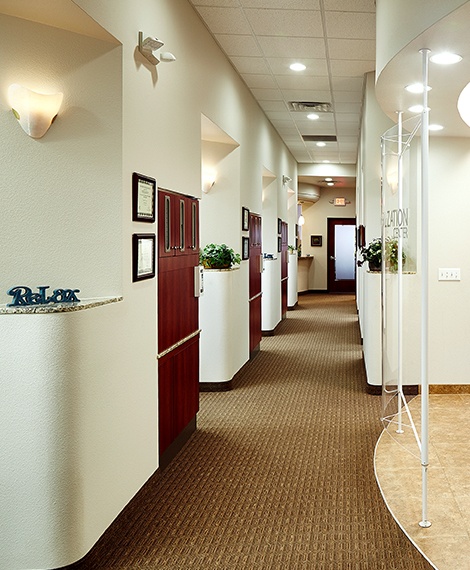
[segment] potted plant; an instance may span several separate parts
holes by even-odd
[[[382,259],[382,242],[381,238],[374,238],[368,245],[361,248],[361,252],[362,259],[358,261],[358,266],[362,266],[365,261],[368,261],[370,271],[381,271]],[[385,244],[385,259],[387,267],[394,273],[398,270],[398,239],[387,238]],[[406,255],[404,251],[402,251],[402,255],[403,265],[406,261]]]
[[[398,271],[398,241],[399,240],[395,239],[387,238],[385,246],[386,260],[387,264],[392,272]],[[402,251],[402,261],[404,266],[406,260],[406,255],[404,251]]]
[[[200,262],[206,269],[227,269],[231,268],[233,264],[239,264],[241,260],[240,254],[234,252],[234,250],[230,248],[225,244],[214,244],[212,243],[207,245],[202,249],[200,251],[200,257],[199,255]]]
[[[381,271],[382,255],[382,242],[381,238],[374,238],[368,245],[361,248],[360,253],[363,258],[357,261],[359,268],[367,261],[369,265],[369,271]]]

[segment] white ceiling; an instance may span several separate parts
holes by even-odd
[[[299,163],[321,163],[325,161],[342,164],[356,164],[364,73],[375,69],[375,0],[189,0],[221,48],[226,54],[281,137]],[[292,111],[287,104],[291,101],[327,102],[332,104],[332,112],[321,112],[319,121],[308,120],[306,111]],[[317,147],[315,142],[304,142],[302,135],[332,135],[337,137],[337,142],[327,142],[324,148]],[[305,71],[295,72],[288,69],[292,62],[301,62],[307,66]]]

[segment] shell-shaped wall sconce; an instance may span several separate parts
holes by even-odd
[[[38,93],[18,84],[11,84],[8,90],[8,96],[10,105],[14,114],[24,131],[32,138],[41,138],[47,131],[56,117],[60,108],[63,98],[63,93],[47,94]]]

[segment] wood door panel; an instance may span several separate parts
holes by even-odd
[[[198,329],[198,300],[194,295],[194,266],[189,266],[172,271],[168,271],[159,273],[159,284],[158,288],[159,300],[158,339],[158,351],[162,352],[194,332]]]
[[[251,354],[260,343],[262,337],[261,326],[261,312],[262,302],[261,296],[259,296],[250,301],[249,306],[250,330],[250,352]]]
[[[174,400],[179,403],[175,409],[175,431],[177,435],[184,429],[197,413],[199,409],[199,337],[195,337],[183,345],[182,349],[177,349],[174,359]]]
[[[159,392],[158,397],[159,421],[159,454],[163,453],[171,443],[175,437],[174,424],[173,384],[172,359],[170,358],[165,361],[161,359],[158,364],[158,388]]]

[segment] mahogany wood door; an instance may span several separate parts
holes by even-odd
[[[262,223],[261,216],[250,212],[249,231],[249,240],[250,244],[249,253],[249,324],[250,330],[249,339],[250,356],[258,349],[262,337],[261,326],[261,294],[262,248]]]
[[[281,224],[281,314],[283,318],[287,315],[288,292],[288,224],[284,220]]]
[[[356,234],[355,230],[356,222],[355,218],[328,218],[327,241],[328,285],[328,292],[335,293],[355,293],[356,289],[356,272],[355,247]]]
[[[199,403],[199,332],[198,299],[195,295],[194,286],[195,267],[199,265],[198,203],[196,199],[159,188],[158,233],[159,237],[158,290],[158,347],[159,399],[159,443],[160,457],[182,433],[189,424],[194,425]],[[168,451],[173,454],[173,447]]]

